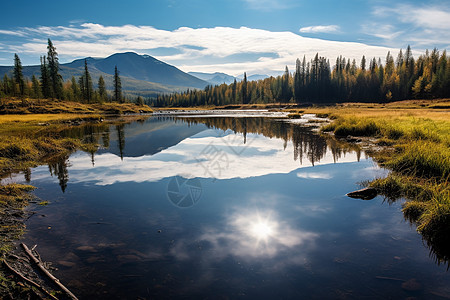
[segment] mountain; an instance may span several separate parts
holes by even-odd
[[[248,75],[247,77],[247,81],[256,81],[264,79],[270,77],[269,75],[253,74],[255,75]],[[243,79],[243,75],[240,75],[240,76],[236,78],[240,81]]]
[[[193,72],[189,72],[187,73],[191,75],[208,82],[209,83],[215,85],[219,85],[224,83],[229,84],[233,83],[235,79],[235,77],[227,74],[218,72],[212,73]]]
[[[88,64],[90,68],[94,68],[102,72],[113,75],[115,66],[117,66],[121,77],[127,77],[129,78],[168,85],[188,87],[203,88],[205,87],[206,83],[202,80],[186,73],[173,66],[158,60],[148,55],[141,55],[131,52],[113,54],[107,58],[101,59],[89,58]],[[80,60],[76,60],[69,64],[63,65],[70,68],[84,66],[84,59]]]
[[[107,89],[112,91],[113,87],[114,66],[118,66],[122,83],[122,88],[125,94],[149,96],[153,96],[159,93],[167,93],[186,90],[188,88],[203,88],[209,83],[184,72],[173,66],[158,60],[148,55],[141,55],[131,52],[114,54],[106,58],[94,58],[90,57],[86,58],[89,70],[94,83],[96,84],[101,74],[104,77]],[[70,63],[60,64],[60,73],[65,81],[70,80],[72,76],[78,77],[82,75],[84,70],[84,59],[78,59]],[[25,77],[31,78],[33,74],[40,77],[40,66],[23,66],[23,73]],[[12,66],[0,66],[0,76],[7,72],[11,77],[13,68]]]
[[[235,79],[239,82],[243,79],[243,75],[236,77],[223,73],[218,72],[212,73],[193,72],[189,72],[187,73],[191,75],[208,82],[209,83],[213,85],[219,85],[224,83],[229,84],[233,83]],[[255,75],[251,75],[247,76],[247,80],[250,81],[255,81],[264,79],[270,77],[269,75],[253,74]]]
[[[247,80],[250,81],[255,81],[264,79],[269,77],[271,77],[267,75],[255,74],[253,75],[248,76]]]

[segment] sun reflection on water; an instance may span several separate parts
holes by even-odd
[[[276,230],[278,226],[276,221],[272,220],[268,217],[261,217],[259,214],[254,217],[249,217],[249,230],[246,230],[248,235],[253,238],[258,242],[263,241],[267,244],[270,238],[276,234]]]

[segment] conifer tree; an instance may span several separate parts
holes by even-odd
[[[100,101],[103,102],[107,100],[107,97],[106,86],[102,75],[100,75],[98,82],[98,94],[99,92]]]
[[[361,61],[361,70],[363,70],[363,72],[366,68],[366,59],[364,55],[363,54]]]
[[[51,96],[58,99],[62,99],[62,89],[63,91],[62,82],[62,77],[59,73],[59,62],[58,55],[54,46],[50,39],[48,39],[48,44],[47,48],[48,50],[47,56],[48,64],[48,69],[50,85]]]
[[[241,88],[241,95],[243,105],[248,103],[248,99],[247,82],[247,76],[245,71],[244,73],[244,77],[242,81]]]
[[[145,104],[144,101],[143,97],[142,96],[138,96],[136,100],[136,104],[142,106]]]
[[[114,99],[115,101],[120,103],[124,103],[124,100],[122,94],[121,80],[119,74],[119,70],[118,72],[117,66],[115,66],[114,81],[113,83],[114,87]]]
[[[73,96],[75,101],[79,101],[81,97],[80,96],[81,93],[79,85],[78,85],[74,76],[72,76],[71,81],[71,87]]]
[[[41,87],[43,98],[50,98],[52,93],[51,94],[51,89],[49,75],[49,70],[47,64],[47,60],[45,56],[44,56],[40,58],[41,62]]]
[[[294,76],[294,97],[296,102],[298,103],[300,102],[301,92],[301,63],[299,59],[297,57],[296,64],[296,68]]]
[[[87,103],[91,103],[93,99],[94,94],[93,89],[92,79],[89,72],[87,62],[86,58],[84,62],[85,64],[84,72],[80,79],[80,88],[82,97]]]
[[[25,84],[23,75],[22,70],[22,65],[19,56],[16,54],[14,54],[14,71],[13,71],[15,83],[16,84],[19,86],[19,92],[20,96],[23,96],[24,94],[24,88]]]
[[[40,96],[42,95],[39,82],[35,75],[33,73],[32,80],[32,90],[33,98],[34,98],[38,99],[42,97]]]

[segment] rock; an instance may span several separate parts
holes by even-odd
[[[363,141],[359,138],[358,138],[348,135],[345,139],[347,142],[352,143],[357,143]]]
[[[401,285],[402,289],[403,289],[410,292],[417,292],[421,290],[422,288],[422,287],[421,283],[417,281],[417,280],[413,278],[408,280]]]
[[[65,267],[70,268],[76,265],[74,262],[66,261],[60,260],[62,261],[58,261],[58,265]]]
[[[360,199],[365,200],[370,200],[376,197],[377,195],[378,194],[376,189],[372,188],[365,188],[346,194],[348,197]]]
[[[126,263],[142,261],[142,259],[136,255],[129,254],[127,255],[118,255],[117,258],[120,263]]]
[[[82,246],[75,248],[80,251],[93,252],[97,252],[97,251],[94,247],[90,246]]]

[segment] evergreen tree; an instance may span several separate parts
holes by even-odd
[[[40,78],[41,84],[41,89],[43,98],[49,98],[52,96],[50,82],[49,74],[49,70],[47,64],[47,60],[45,56],[44,56],[40,58],[41,62],[41,80]]]
[[[107,95],[105,82],[102,75],[100,75],[98,82],[98,91],[100,99],[101,102],[105,102],[107,99]]]
[[[40,99],[42,95],[40,87],[40,84],[38,80],[34,74],[33,73],[32,80],[32,92],[33,98]]]
[[[243,105],[248,103],[248,98],[247,83],[247,76],[245,71],[244,73],[244,77],[241,84],[241,95]]]
[[[115,66],[114,81],[113,83],[114,87],[114,99],[115,101],[120,103],[124,103],[124,100],[122,94],[121,80],[119,74],[117,67],[118,66]]]
[[[286,65],[285,70],[285,72],[282,78],[281,87],[281,99],[285,102],[289,102],[290,99],[292,95],[289,83],[289,80],[290,76],[288,67]]]
[[[75,101],[80,101],[81,99],[81,93],[79,85],[78,85],[74,76],[72,76],[71,81],[71,86],[73,97]]]
[[[87,61],[86,58],[84,62],[85,64],[84,74],[80,77],[80,88],[82,97],[87,103],[91,103],[93,99],[94,95],[92,80],[88,68]]]
[[[144,101],[143,97],[142,96],[138,96],[136,100],[136,104],[142,106],[145,104]]]
[[[19,56],[16,54],[14,54],[14,71],[13,71],[15,83],[19,86],[19,93],[22,97],[24,94],[24,88],[25,84],[23,75],[22,70],[22,65]]]
[[[47,45],[48,53],[47,52],[48,68],[49,78],[50,84],[51,96],[58,99],[62,99],[62,77],[59,73],[59,62],[58,55],[54,46],[50,39],[48,39],[48,47]]]
[[[232,96],[231,103],[236,103],[236,99],[237,83],[236,78],[235,78],[233,83],[232,86],[232,90],[231,92]]]
[[[297,57],[296,62],[296,70],[294,76],[294,97],[296,102],[298,103],[300,102],[301,92],[301,79],[302,75],[301,74],[301,63],[299,59]]]
[[[363,56],[361,60],[361,70],[363,70],[363,72],[366,68],[366,59],[364,55]]]

